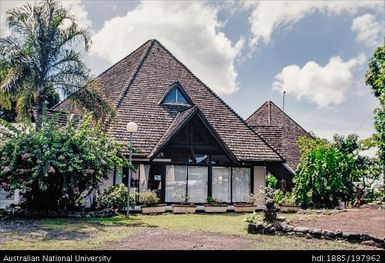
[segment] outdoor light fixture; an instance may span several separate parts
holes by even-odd
[[[138,125],[134,122],[129,122],[126,127],[126,129],[129,134],[129,164],[132,165],[132,139],[133,133],[136,133],[138,129]],[[127,208],[126,215],[127,219],[129,217],[130,199],[130,191],[131,177],[132,171],[130,166],[128,172],[127,187],[128,191],[127,202]]]

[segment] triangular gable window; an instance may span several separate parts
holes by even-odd
[[[180,84],[176,83],[178,84],[174,84],[165,97],[162,102],[163,104],[174,105],[190,106],[192,104],[191,101],[180,88]]]

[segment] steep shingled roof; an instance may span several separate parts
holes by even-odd
[[[271,101],[267,101],[250,116],[246,121],[249,125],[264,138],[286,159],[289,166],[294,170],[296,170],[301,154],[297,143],[297,139],[302,136],[307,136],[311,137],[311,135],[295,121],[275,104]]]
[[[156,40],[149,40],[135,51],[100,75],[98,79],[102,86],[101,88],[107,98],[116,107],[116,116],[108,125],[108,134],[113,138],[122,142],[127,142],[128,136],[125,127],[129,121],[137,122],[139,129],[133,136],[133,144],[139,151],[138,156],[148,157],[164,138],[180,112],[188,109],[175,106],[163,105],[159,103],[172,84],[178,82],[192,101],[199,109],[227,147],[239,161],[264,161],[283,162],[282,157],[260,136],[247,125],[243,119],[198,78],[183,64],[178,60],[161,44]],[[66,111],[66,101],[56,106],[55,110]]]

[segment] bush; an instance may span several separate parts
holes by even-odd
[[[263,221],[263,219],[262,215],[256,212],[252,212],[254,213],[251,215],[247,215],[243,220],[244,222],[254,224],[258,221]]]
[[[23,205],[28,208],[43,209],[73,209],[80,204],[84,196],[88,195],[97,188],[102,181],[106,179],[109,171],[114,166],[119,167],[127,165],[126,161],[120,154],[120,145],[108,139],[104,133],[94,125],[90,115],[86,115],[77,125],[69,123],[64,127],[51,122],[44,123],[43,127],[38,131],[34,130],[27,132],[18,132],[8,138],[0,149],[0,181],[6,186],[6,190],[22,189],[25,201]]]
[[[176,190],[173,196],[182,204],[188,204],[188,203],[190,197],[185,193],[187,192],[181,189],[177,189],[179,190]]]
[[[105,208],[109,208],[121,210],[125,210],[127,207],[127,196],[128,192],[127,188],[124,184],[120,184],[118,185],[112,186],[109,188],[103,191],[103,192],[97,199],[97,207],[100,208],[104,209]],[[135,201],[137,193],[130,193],[130,204],[132,207],[135,206]]]
[[[144,207],[153,206],[159,203],[160,201],[160,200],[157,196],[155,192],[150,191],[147,191],[139,193],[139,203]]]
[[[266,176],[266,186],[270,188],[275,189],[278,187],[278,179],[274,176],[270,174]]]
[[[310,206],[318,208],[322,207],[327,208],[332,208],[338,205],[340,200],[347,201],[352,199],[353,193],[353,181],[355,177],[355,160],[349,155],[343,154],[330,145],[319,145],[302,156],[295,178],[295,187],[294,192],[298,203],[302,206]]]
[[[280,205],[282,204],[285,197],[285,193],[283,191],[279,190],[275,190],[274,192],[273,190],[273,199],[275,204]]]
[[[296,198],[293,192],[287,192],[285,193],[280,190],[275,190],[273,194],[273,199],[276,204],[282,206],[295,206],[296,204]]]

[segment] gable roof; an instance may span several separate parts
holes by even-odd
[[[108,135],[120,142],[128,142],[128,134],[124,126],[131,120],[138,124],[138,132],[133,135],[133,144],[139,151],[138,156],[148,157],[167,138],[168,134],[179,121],[183,120],[183,116],[189,114],[180,115],[180,112],[186,110],[186,107],[158,105],[173,83],[179,82],[185,92],[191,100],[193,104],[197,106],[212,127],[226,146],[238,161],[283,162],[282,156],[266,142],[263,138],[247,125],[243,119],[185,66],[177,59],[160,43],[156,40],[149,40],[135,51],[107,70],[98,77],[102,90],[115,107],[116,115],[107,125]],[[66,111],[66,101],[59,105],[54,109]]]
[[[178,133],[195,115],[200,119],[222,149],[232,161],[237,161],[236,157],[233,154],[226,146],[219,136],[196,105],[188,110],[186,110],[178,114],[169,128],[155,147],[149,156],[150,159],[154,158]]]
[[[263,137],[286,159],[289,166],[294,170],[296,169],[301,155],[299,147],[297,143],[297,139],[302,136],[306,136],[313,137],[309,133],[294,120],[277,106],[276,104],[271,101],[267,101],[252,114],[247,118],[246,122]]]

